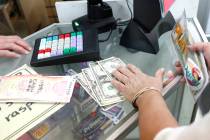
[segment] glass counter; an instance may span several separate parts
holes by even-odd
[[[100,113],[100,108],[88,94],[81,88],[79,84],[76,84],[70,103],[66,104],[61,107],[54,113],[50,115],[44,120],[40,119],[36,126],[26,128],[18,134],[14,134],[14,137],[22,135],[19,139],[46,139],[55,140],[59,139],[63,140],[76,139],[117,139],[121,139],[137,126],[138,111],[133,108],[131,104],[126,101],[119,104],[123,108],[124,112],[119,123],[115,124]],[[121,58],[124,62],[133,64],[140,68],[144,72],[152,76],[158,68],[165,68],[166,71],[170,70],[175,71],[174,64],[178,57],[173,52],[173,48],[170,37],[170,32],[165,33],[159,40],[160,51],[156,55],[127,49],[119,45],[120,38],[122,29],[115,29],[113,32],[109,40],[103,43],[99,43],[101,59],[107,58],[113,56]],[[180,84],[179,81],[181,77],[178,76],[169,84],[164,88],[163,93],[164,98],[165,98],[169,108],[174,116],[178,119],[182,100],[183,89],[184,85]],[[64,75],[68,74],[68,70],[72,69],[79,73],[81,69],[87,67],[87,62],[79,63],[61,65],[59,64],[53,66],[39,67],[34,67],[33,69],[40,74],[45,75]],[[36,39],[48,35],[52,35],[70,32],[73,30],[71,24],[63,24],[59,23],[57,24],[53,24],[25,38],[26,41],[33,46]],[[31,59],[31,53],[18,59],[0,59],[1,70],[0,75],[4,75],[14,70],[24,64],[29,64]],[[107,37],[108,33],[99,35],[100,40]]]

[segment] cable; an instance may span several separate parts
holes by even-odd
[[[122,19],[119,18],[116,20],[117,24],[117,26],[124,26],[128,25],[131,21],[133,17],[133,14],[131,8],[130,8],[128,0],[126,0],[126,3],[130,13],[130,19],[125,21],[119,21]]]
[[[117,21],[117,26],[125,26],[129,24],[130,20],[129,18],[129,20],[118,22]]]
[[[131,15],[130,20],[130,22],[128,23],[130,23],[133,17],[133,14],[131,8],[130,8],[128,0],[126,0],[127,6],[130,12],[130,17]]]
[[[129,24],[132,20],[133,18],[133,14],[131,8],[130,8],[128,0],[126,0],[126,3],[130,13],[130,20],[125,21],[121,22],[120,21],[121,19],[120,18],[116,19],[117,25],[118,26],[125,26]],[[109,34],[107,38],[103,40],[99,40],[99,42],[105,42],[109,40],[112,34],[113,30],[114,29],[111,29]]]
[[[113,31],[112,27],[110,31],[110,32],[107,38],[103,40],[99,40],[99,42],[105,42],[109,40]]]

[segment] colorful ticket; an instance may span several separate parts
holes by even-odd
[[[172,39],[174,43],[174,46],[176,53],[183,68],[184,76],[193,96],[196,101],[198,98],[202,93],[206,87],[208,83],[209,78],[206,65],[203,54],[200,52],[196,52],[190,51],[189,46],[197,41],[201,42],[203,41],[200,37],[200,40],[197,40],[194,38],[195,34],[199,34],[197,30],[197,32],[192,32],[193,29],[188,27],[188,21],[185,15],[185,13],[183,13],[182,17],[179,19],[172,32]]]

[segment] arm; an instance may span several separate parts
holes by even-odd
[[[141,97],[137,99],[136,104],[138,106],[139,112],[139,118],[138,123],[141,136],[141,140],[150,140],[154,139],[155,135],[160,131],[165,128],[170,127],[176,127],[178,126],[176,121],[168,109],[168,108],[163,98],[158,92],[154,91],[147,91],[150,93],[146,93]]]
[[[174,127],[178,126],[176,121],[168,109],[166,104],[163,98],[160,93],[154,90],[149,90],[140,96],[136,101],[136,106],[138,107],[139,111],[139,124],[141,140],[152,140],[158,132],[165,128],[170,127]],[[112,81],[112,84],[120,91],[122,95],[126,97],[128,101],[132,101],[133,98],[138,91],[146,87],[154,87],[160,91],[161,91],[163,86],[162,79],[165,71],[161,70],[157,71],[154,77],[149,76],[141,72],[139,69],[132,65],[127,65],[127,67],[121,67],[117,69],[118,70],[113,73],[113,75],[116,79]]]
[[[208,122],[210,122],[210,114],[201,121],[193,124],[192,126],[184,128],[176,128],[166,133],[160,130],[165,128],[172,127],[177,127],[178,125],[176,121],[168,109],[166,104],[160,93],[154,90],[150,90],[145,93],[136,100],[136,105],[139,110],[139,126],[141,134],[141,140],[152,140],[157,135],[159,139],[163,139],[162,135],[166,134],[164,138],[169,139],[177,139],[175,140],[184,139],[189,140],[206,139],[210,139]],[[160,70],[156,72],[155,77],[148,76],[143,73],[133,65],[129,65],[123,68],[121,67],[116,70],[113,75],[116,79],[113,80],[112,83],[121,93],[128,101],[132,101],[132,99],[136,94],[140,90],[146,87],[154,87],[160,91],[161,91],[163,86],[162,79],[163,75],[163,71]],[[208,66],[208,70],[210,70],[210,43],[197,43],[189,46],[190,50],[195,51],[199,51],[203,52],[205,58]],[[176,63],[176,69],[177,73],[182,73],[182,69],[180,63]],[[181,80],[184,81],[184,79]]]

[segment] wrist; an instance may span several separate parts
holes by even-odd
[[[160,92],[153,90],[149,90],[151,91],[146,91],[145,94],[144,94],[140,97],[138,97],[135,103],[136,106],[139,110],[141,107],[143,103],[144,105],[145,101],[147,103],[151,101],[152,102],[154,97],[155,98],[157,99],[158,98],[163,98]]]

